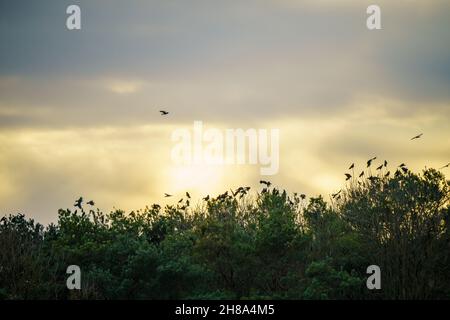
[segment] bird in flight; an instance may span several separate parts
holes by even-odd
[[[168,115],[170,113],[167,111],[162,110],[158,111],[160,112],[162,116]]]
[[[367,161],[367,167],[371,167],[370,166],[372,162],[373,161],[377,159],[377,157],[374,157],[370,159]]]
[[[88,205],[93,206],[95,205],[95,202],[92,200],[91,200],[87,202]]]
[[[450,163],[448,163],[448,164],[438,169],[440,170],[446,168],[448,168],[450,165]]]
[[[77,201],[76,199],[74,206],[80,208],[78,209],[82,209],[82,205],[81,207],[83,200],[83,199],[81,196]]]
[[[207,196],[203,198],[204,201],[208,201],[210,197],[208,194]]]
[[[407,166],[403,163],[399,165],[400,168],[403,167]]]
[[[412,138],[410,139],[413,140],[418,139],[422,137],[423,133],[418,134],[420,135],[415,136]]]
[[[345,174],[346,178],[346,182],[347,181],[353,176],[347,173]]]
[[[385,159],[384,162],[384,167],[387,167],[388,163]]]
[[[353,162],[349,168],[349,170],[352,170],[354,168],[354,164]]]
[[[343,190],[340,190],[336,193],[332,194],[332,198],[336,198],[341,192]]]
[[[359,178],[363,177],[364,175],[364,171],[362,171],[359,176]]]
[[[191,197],[189,193],[190,192],[186,192],[187,199],[188,197],[190,200]]]
[[[389,171],[383,176],[388,177],[390,175],[390,171]]]
[[[383,165],[380,165],[379,168],[378,166],[376,170],[381,170],[383,167]]]
[[[164,192],[165,197],[172,197],[172,195],[165,193]]]
[[[268,187],[270,187],[271,183],[272,182],[261,180],[260,179],[260,184],[264,184]]]

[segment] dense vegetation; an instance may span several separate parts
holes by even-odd
[[[2,218],[0,225],[0,297],[6,299],[383,299],[450,298],[450,183],[439,171],[428,169],[420,174],[398,170],[395,176],[383,175],[366,179],[350,179],[342,191],[333,195],[328,203],[321,197],[307,199],[304,195],[291,194],[269,187],[257,193],[243,188],[204,201],[194,209],[185,202],[163,208],[156,205],[128,214],[119,210],[106,214],[98,211],[60,210],[58,222],[45,227],[19,214]],[[71,264],[80,265],[82,272],[82,290],[66,289],[66,267]],[[382,290],[368,290],[366,286],[366,267],[374,264],[380,266],[382,273]]]

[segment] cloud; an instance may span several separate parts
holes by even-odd
[[[271,179],[278,185],[311,195],[329,192],[341,185],[343,172],[350,162],[364,163],[372,154],[396,162],[409,162],[413,168],[444,165],[450,156],[448,120],[450,107],[450,42],[446,41],[450,28],[449,1],[381,1],[383,31],[369,32],[365,25],[367,1],[293,1],[289,0],[211,1],[79,1],[82,11],[82,30],[74,32],[65,29],[65,9],[70,1],[38,1],[9,0],[0,2],[0,40],[8,44],[0,53],[0,175],[5,184],[0,188],[1,213],[22,210],[49,220],[54,219],[57,208],[68,206],[78,195],[91,196],[107,210],[114,206],[132,209],[160,200],[163,192],[180,192],[185,188],[193,189],[197,196],[241,185],[258,186],[258,168],[233,166],[219,169],[175,168],[169,160],[171,131],[199,120],[219,128],[279,128],[281,132],[280,173]],[[424,131],[423,140],[409,143],[409,137]],[[170,110],[169,117],[160,117],[159,109]]]

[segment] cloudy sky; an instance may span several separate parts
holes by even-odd
[[[450,159],[450,2],[446,0],[370,1],[352,0],[244,0],[78,1],[47,1],[1,0],[0,8],[0,215],[22,212],[45,223],[57,219],[57,209],[70,207],[79,195],[95,200],[102,210],[109,211],[114,207],[129,210],[138,209],[155,202],[165,203],[164,192],[180,195],[189,190],[195,197],[218,193],[241,185],[259,186],[259,166],[243,165],[213,166],[178,166],[171,161],[172,131],[182,128],[192,129],[194,120],[203,121],[204,127],[224,129],[280,129],[280,166],[278,174],[265,178],[290,191],[326,196],[343,186],[345,171],[353,161],[361,171],[367,159],[375,156],[395,166],[404,161],[413,170],[446,165]],[[366,7],[373,3],[380,5],[382,12],[382,30],[369,31],[366,27]],[[77,3],[81,8],[82,30],[66,30],[66,7]],[[171,112],[166,118],[158,115],[161,108]],[[424,132],[422,139],[410,141],[411,136]]]

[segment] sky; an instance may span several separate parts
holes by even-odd
[[[450,161],[450,2],[445,0],[409,1],[314,0],[204,0],[122,1],[0,0],[0,216],[21,212],[44,223],[56,221],[58,208],[73,208],[73,202],[80,196],[94,200],[100,209],[108,212],[114,208],[134,210],[156,203],[175,203],[187,190],[197,199],[244,185],[259,190],[259,179],[270,180],[278,187],[310,196],[322,195],[326,198],[344,185],[346,169],[354,162],[359,173],[368,159],[377,156],[376,164],[386,159],[393,168],[403,162],[416,171],[429,167],[439,168]],[[204,127],[220,129],[280,129],[279,171],[274,176],[260,176],[259,165],[178,165],[171,158],[173,132],[180,129],[192,130],[194,121],[202,121]],[[81,9],[81,30],[66,30],[66,7],[76,3]],[[382,30],[368,30],[366,9],[372,3],[381,7]],[[418,133],[424,133],[420,140],[409,140]],[[169,111],[167,116],[159,115],[161,109]],[[174,198],[164,198],[164,193],[174,194]]]

